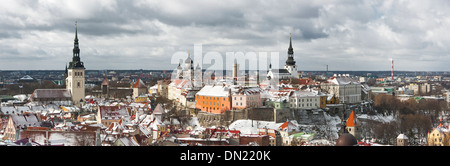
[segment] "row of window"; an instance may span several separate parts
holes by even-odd
[[[202,108],[207,110],[208,111],[217,110],[221,109],[218,107],[204,107]]]
[[[217,100],[215,99],[219,100],[221,98],[217,97],[203,96],[196,96],[196,99],[208,99]],[[226,99],[226,97],[223,97],[223,101],[227,100]]]
[[[74,76],[83,76],[83,72],[74,72]],[[72,72],[69,72],[69,76],[71,76]]]
[[[247,99],[249,100],[253,100],[258,99],[261,97],[253,96],[255,97],[248,96]],[[243,98],[241,97],[239,97],[239,100],[243,100]],[[235,95],[234,100],[237,100],[237,98]]]
[[[211,105],[216,105],[216,102],[208,102],[207,100],[206,104]],[[200,104],[200,101],[196,101],[196,104]],[[219,106],[220,104],[221,103],[217,102],[217,106]],[[205,101],[202,101],[202,104],[205,104]],[[223,107],[225,105],[223,104],[222,104]]]
[[[77,84],[77,88],[82,88],[82,86],[81,82],[78,81]],[[70,88],[71,86],[72,88],[71,82],[68,82]],[[66,82],[67,82],[67,81],[66,80]]]
[[[219,100],[221,98],[217,97],[202,96],[196,96],[196,99],[208,99],[217,100],[215,99]],[[259,97],[248,97],[247,99],[251,100]],[[223,99],[224,102],[226,99],[226,97],[222,97]],[[239,99],[239,100],[243,100],[242,96],[241,98],[240,96]],[[234,97],[234,100],[237,100],[238,98],[236,97]]]
[[[313,104],[312,103],[306,103],[306,105],[304,104],[298,104],[298,107],[306,107],[304,106],[309,107],[313,106]],[[290,107],[294,107],[297,105],[295,104],[290,104]],[[318,106],[316,102],[314,105],[316,106],[317,107]]]
[[[243,106],[243,102],[237,102],[233,104],[236,106]],[[206,102],[206,104],[216,106],[216,103],[214,102]],[[197,101],[196,104],[200,104],[200,103],[200,101]],[[217,102],[217,106],[220,106],[219,102]],[[204,104],[205,104],[205,101],[202,101],[201,103]],[[224,104],[221,104],[222,107],[224,107]],[[251,105],[257,105],[253,103],[254,104],[248,104]]]
[[[306,98],[306,102],[309,102],[313,101],[313,99],[309,98]],[[303,97],[302,99],[298,99],[298,102],[302,101],[300,102],[305,102],[305,100]],[[291,102],[295,102],[297,100],[295,99],[291,99]],[[317,101],[317,98],[314,98],[314,102],[315,101]]]
[[[439,142],[442,142],[442,138],[439,138]],[[438,142],[437,138],[435,138],[435,142]]]

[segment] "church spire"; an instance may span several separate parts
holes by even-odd
[[[77,21],[75,21],[75,41],[78,42],[77,31]]]
[[[288,55],[293,55],[292,41],[292,38],[290,34],[290,41],[288,51]]]
[[[288,52],[288,58],[286,62],[286,65],[291,66],[295,65],[295,61],[293,57],[293,52],[294,54],[292,46],[292,38],[290,34],[290,41],[288,50],[287,54]]]
[[[75,37],[74,42],[73,55],[74,61],[78,60],[79,62],[79,58],[77,59],[75,58],[80,56],[79,55],[80,51],[79,46],[77,32],[77,22],[75,22]]]
[[[78,39],[77,30],[77,21],[75,21],[75,37],[74,42],[73,55],[72,62],[69,63],[69,67],[70,69],[75,68],[84,68],[83,62],[81,62],[80,57],[80,52]]]

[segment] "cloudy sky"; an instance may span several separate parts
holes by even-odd
[[[428,71],[449,71],[450,57],[450,0],[424,0],[338,0],[291,1],[269,0],[256,1],[248,0],[215,1],[207,0],[74,0],[3,0],[0,9],[0,70],[62,70],[72,57],[75,21],[78,21],[78,33],[81,51],[80,56],[87,69],[173,69],[178,65],[174,60],[174,53],[191,51],[194,55],[194,44],[201,44],[203,57],[208,52],[216,52],[223,56],[228,52],[279,52],[280,57],[279,64],[283,65],[286,57],[290,34],[292,35],[295,59],[300,70],[325,70],[327,64],[330,70],[390,70],[392,58],[395,62],[395,70]]]

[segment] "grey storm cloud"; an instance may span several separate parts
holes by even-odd
[[[25,69],[63,69],[71,59],[75,26],[77,20],[82,60],[89,69],[174,69],[178,64],[172,64],[171,57],[177,52],[194,52],[194,44],[203,44],[203,54],[211,50],[223,54],[229,51],[273,51],[280,53],[280,66],[284,63],[290,35],[293,39],[294,55],[300,70],[323,70],[327,64],[332,70],[390,70],[389,59],[394,59],[398,70],[435,70],[446,71],[450,56],[449,52],[450,34],[446,32],[450,27],[450,5],[448,1],[396,1],[356,0],[334,1],[283,1],[269,0],[265,1],[243,0],[218,1],[198,0],[187,1],[181,0],[71,0],[63,1],[5,0],[0,7],[0,70]]]

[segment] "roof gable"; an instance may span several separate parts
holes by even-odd
[[[67,89],[35,89],[35,90],[32,95],[32,98],[70,98],[72,97],[70,91]]]
[[[158,104],[155,108],[153,112],[153,114],[158,114],[159,115],[164,113],[164,109],[162,108],[161,104]]]
[[[146,86],[144,82],[145,81],[143,81],[139,78],[132,86],[132,88],[146,88]]]

